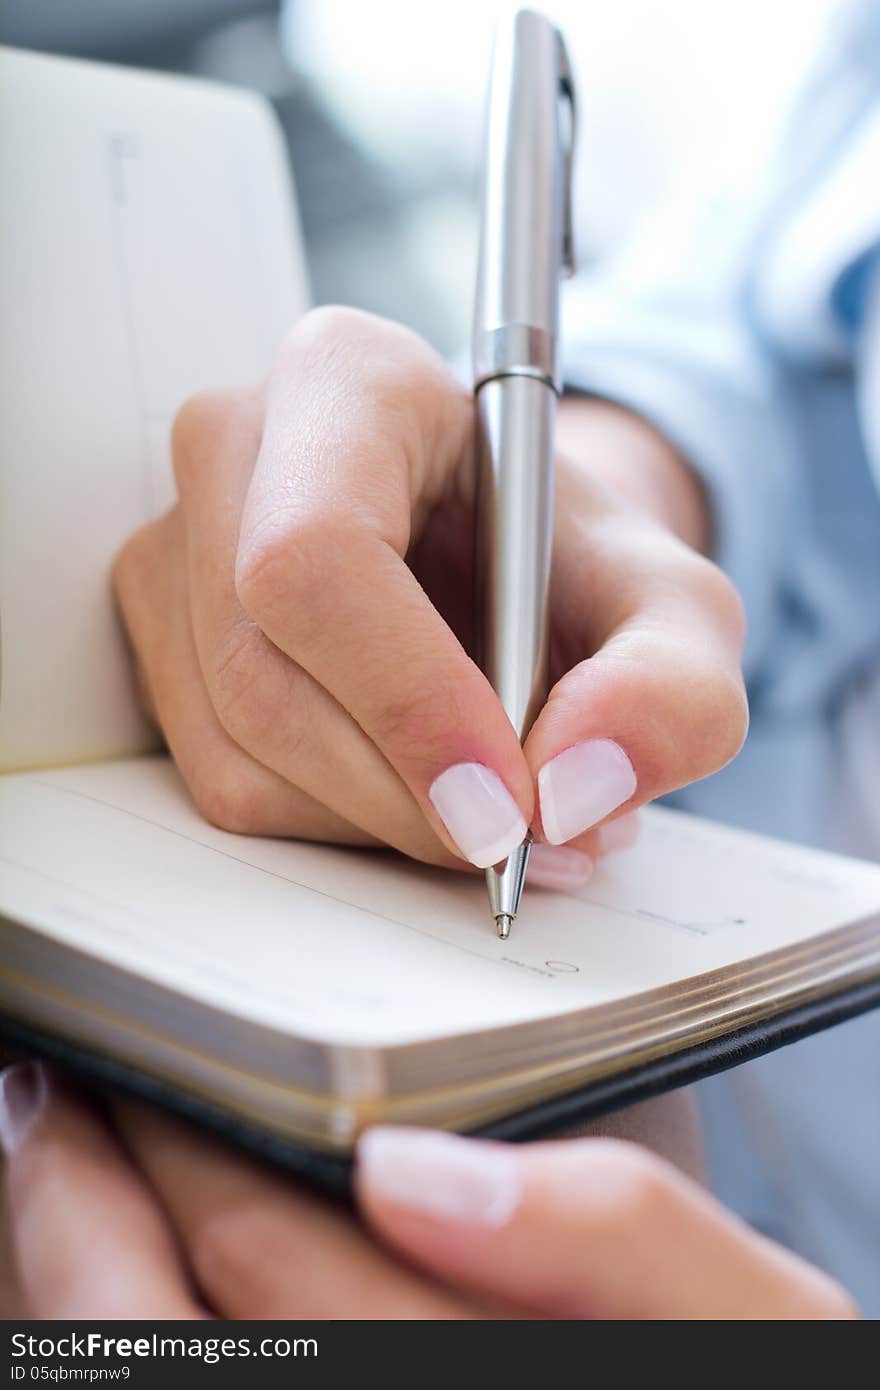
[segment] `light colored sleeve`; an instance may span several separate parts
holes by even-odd
[[[782,583],[792,552],[801,539],[796,454],[786,400],[786,372],[750,321],[746,296],[751,242],[744,227],[734,231],[721,199],[694,210],[682,208],[652,221],[622,259],[572,283],[564,300],[564,377],[567,388],[603,397],[637,412],[673,443],[702,480],[712,513],[715,560],[729,575],[743,596],[748,620],[746,675],[755,674],[779,621]]]
[[[623,254],[571,283],[563,315],[564,377],[568,388],[601,396],[632,409],[658,428],[680,451],[705,485],[714,523],[714,557],[735,582],[745,601],[749,631],[745,662],[747,676],[757,676],[813,555],[841,567],[808,504],[810,469],[816,476],[831,458],[859,447],[841,426],[836,433],[828,415],[823,457],[812,438],[817,410],[808,403],[834,379],[846,385],[862,325],[867,288],[880,272],[880,201],[871,193],[880,156],[880,8],[871,0],[857,0],[840,12],[823,45],[819,65],[807,80],[765,165],[747,185],[720,191],[704,190],[651,218]],[[800,596],[807,609],[814,596]]]

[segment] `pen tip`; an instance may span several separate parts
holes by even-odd
[[[496,925],[498,937],[505,941],[509,936],[513,919],[509,914],[503,913],[496,917]]]

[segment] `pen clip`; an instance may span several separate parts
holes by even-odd
[[[567,278],[575,274],[573,211],[573,162],[576,124],[576,100],[573,73],[567,49],[561,32],[556,30],[559,73],[559,97],[568,107],[567,135],[563,157],[563,214],[561,260],[561,274]]]

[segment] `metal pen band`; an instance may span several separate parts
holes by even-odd
[[[473,347],[474,365],[474,390],[478,390],[486,381],[508,375],[528,375],[544,380],[559,394],[561,389],[558,373],[556,341],[546,330],[526,324],[513,323],[475,334]]]

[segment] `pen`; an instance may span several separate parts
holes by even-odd
[[[549,585],[553,523],[555,413],[560,387],[557,356],[560,276],[572,272],[571,159],[574,124],[574,93],[570,67],[561,34],[542,14],[522,9],[499,27],[491,72],[482,195],[481,229],[472,349],[477,422],[477,453],[474,597],[477,660],[495,690],[520,740],[524,740],[548,693]],[[532,841],[528,839],[502,863],[486,870],[490,907],[499,936],[506,939],[520,903]]]

